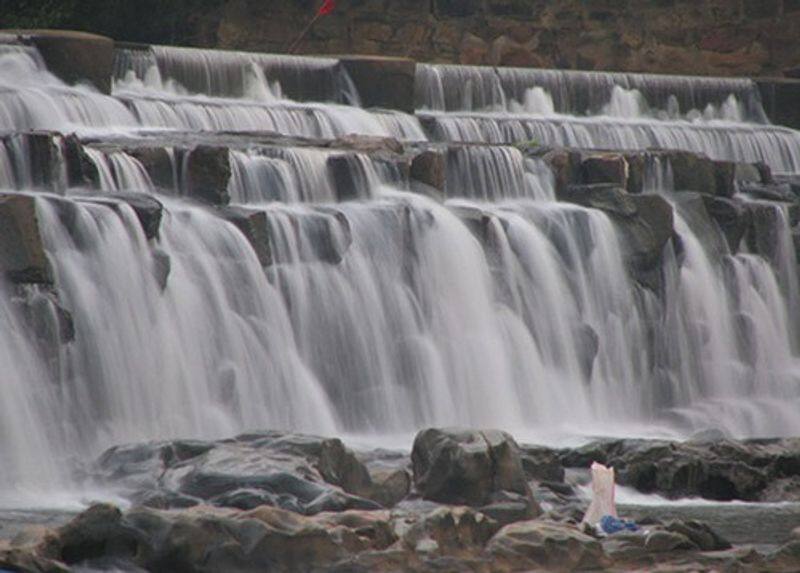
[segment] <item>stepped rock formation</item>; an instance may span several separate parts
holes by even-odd
[[[754,502],[729,521],[745,521],[769,502],[798,501],[800,306],[800,135],[787,102],[797,82],[447,65],[392,58],[293,56],[112,43],[109,39],[28,30],[0,35],[0,428],[0,505],[48,505],[47,492],[95,487],[133,502],[124,511],[106,503],[0,543],[0,566],[35,571],[115,566],[151,570],[426,570],[509,571],[559,567],[567,570],[671,567],[798,570],[792,504],[747,534],[684,517],[650,519],[646,533],[600,538],[594,529],[578,527],[586,503],[586,470],[593,460],[615,465],[621,484],[645,494]],[[436,17],[479,18],[490,9],[513,15],[529,3],[436,2]],[[523,443],[521,434],[557,441],[625,435],[567,450]],[[61,43],[65,54],[104,51],[101,59],[55,57],[50,47]],[[777,13],[746,16],[792,20],[790,2],[775,2]],[[521,64],[524,54],[507,41],[501,47]],[[349,448],[337,436],[355,436]]]

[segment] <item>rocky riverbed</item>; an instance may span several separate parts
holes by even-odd
[[[517,443],[509,434],[497,430],[429,429],[417,434],[411,451],[348,448],[341,440],[272,431],[250,433],[219,441],[179,440],[117,446],[105,452],[78,478],[130,500],[124,509],[108,504],[95,504],[80,514],[5,512],[0,567],[17,571],[117,570],[180,571],[427,571],[627,570],[692,571],[698,570],[793,571],[800,569],[800,439],[733,441],[712,433],[684,442],[644,440],[597,440],[579,448],[559,449]],[[638,520],[640,533],[605,536],[579,522],[588,504],[588,466],[597,460],[618,469],[620,515]]]

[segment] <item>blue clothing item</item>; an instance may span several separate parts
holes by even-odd
[[[628,531],[635,532],[639,530],[638,526],[634,521],[621,519],[610,515],[604,515],[600,521],[600,528],[607,534],[613,534],[622,531]]]

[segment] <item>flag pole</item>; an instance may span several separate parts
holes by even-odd
[[[323,15],[321,12],[317,12],[310,22],[306,26],[301,33],[289,47],[287,51],[289,54],[293,54],[301,42],[305,37],[308,33],[312,27],[319,19]]]

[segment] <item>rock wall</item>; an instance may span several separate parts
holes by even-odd
[[[717,75],[781,75],[784,71],[800,65],[800,0],[340,0],[336,12],[318,22],[299,51],[307,53],[349,53],[403,56],[425,61],[477,64]],[[215,47],[280,52],[291,42],[318,2],[311,0],[228,0],[217,8]],[[195,38],[203,44],[212,38]]]
[[[307,53],[347,53],[407,57],[423,61],[712,75],[775,76],[791,70],[800,75],[800,0],[338,0],[336,11],[319,22],[299,51]],[[68,28],[103,34],[118,40],[275,52],[284,51],[313,14],[321,0],[67,0],[33,3],[22,0],[0,0],[0,28]]]

